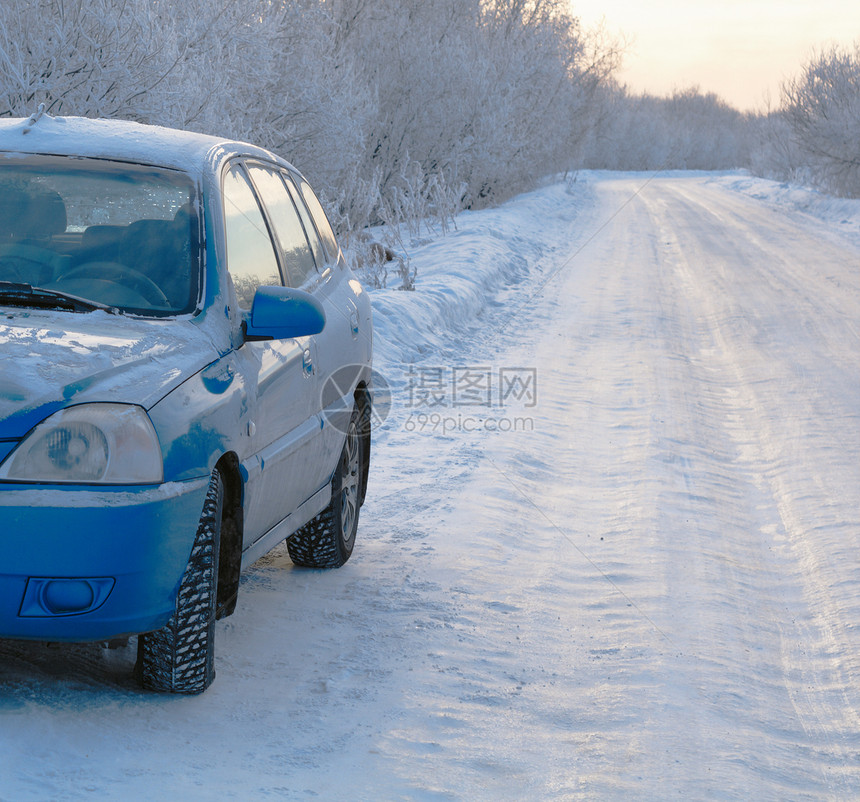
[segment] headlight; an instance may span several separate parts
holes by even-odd
[[[93,403],[63,409],[36,426],[0,465],[0,480],[29,482],[89,484],[149,484],[163,482],[163,465],[158,437],[146,412],[139,406],[109,403]]]

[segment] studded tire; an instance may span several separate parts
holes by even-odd
[[[140,635],[138,639],[138,654],[135,672],[142,685],[150,690],[186,694],[202,693],[214,680],[214,633],[220,530],[223,502],[223,484],[219,472],[215,468],[211,478],[191,554],[178,591],[175,611],[166,625],[159,630]]]
[[[327,569],[340,567],[350,558],[354,545],[363,485],[362,467],[365,463],[364,458],[365,438],[361,436],[362,411],[355,406],[348,425],[345,442],[331,484],[331,502],[321,513],[287,539],[289,555],[294,564],[302,567]]]

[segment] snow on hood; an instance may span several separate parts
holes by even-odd
[[[169,320],[146,320],[114,315],[99,311],[86,314],[18,310],[0,316],[0,347],[3,357],[0,361],[0,439],[20,438],[38,422],[62,407],[85,402],[102,401],[138,404],[148,409],[184,380],[218,357],[218,352],[209,337],[191,319]]]

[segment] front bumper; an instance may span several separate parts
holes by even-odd
[[[57,641],[95,641],[155,630],[164,625],[174,610],[176,594],[190,554],[209,482],[208,476],[188,481],[168,483],[156,487],[91,489],[0,484],[0,637]]]

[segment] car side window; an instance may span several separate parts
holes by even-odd
[[[338,252],[338,245],[333,231],[328,219],[320,202],[310,186],[306,181],[300,179],[299,183],[302,195],[313,218],[317,229],[328,253],[331,260],[336,260]]]
[[[302,224],[291,197],[278,172],[258,166],[250,166],[249,171],[252,179],[269,214],[281,251],[288,286],[299,287],[317,275],[316,265]]]
[[[307,236],[315,257],[318,266],[321,270],[327,260],[327,254],[317,233],[308,211],[297,189],[290,176],[282,173],[283,179],[300,214]]]
[[[232,279],[240,308],[250,310],[257,287],[265,285],[281,286],[282,281],[275,251],[264,217],[248,178],[240,165],[235,164],[228,168],[224,178],[223,191],[228,270]]]

